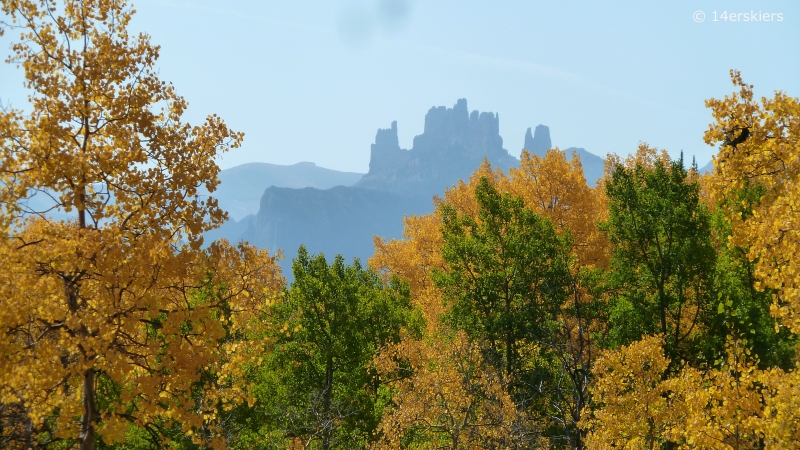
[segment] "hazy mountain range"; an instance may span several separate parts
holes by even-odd
[[[460,180],[466,180],[486,157],[493,166],[506,170],[519,165],[519,160],[503,148],[503,140],[499,133],[499,114],[487,112],[468,111],[466,99],[460,99],[452,108],[432,107],[426,115],[423,132],[415,137],[411,149],[400,149],[397,133],[398,122],[377,131],[375,141],[371,146],[369,172],[365,174],[338,172],[306,163],[284,166],[261,163],[246,164],[222,171],[219,176],[221,183],[214,195],[231,218],[223,227],[205,234],[208,241],[224,236],[232,241],[245,240],[274,252],[281,248],[286,256],[282,264],[286,275],[291,275],[291,262],[300,244],[305,244],[311,253],[323,253],[329,257],[342,253],[348,260],[356,256],[364,261],[373,254],[373,235],[392,239],[402,237],[404,215],[433,212],[432,198]],[[533,153],[543,156],[552,145],[548,127],[539,124],[534,131],[528,128],[524,147]],[[589,183],[593,184],[603,173],[603,159],[581,148],[567,148],[568,156],[574,151],[581,160]]]
[[[228,211],[230,219],[239,221],[248,215],[254,214],[258,212],[260,201],[265,189],[271,186],[299,189],[306,188],[327,189],[336,186],[351,186],[363,177],[363,173],[337,171],[316,166],[313,162],[301,162],[293,165],[280,165],[265,163],[247,163],[220,172],[218,176],[220,183],[213,195],[218,199],[221,208]]]

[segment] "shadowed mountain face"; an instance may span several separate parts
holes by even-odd
[[[241,238],[273,253],[281,248],[287,257],[282,264],[285,275],[291,268],[291,258],[295,257],[298,247],[304,243],[312,254],[321,252],[330,258],[337,254],[344,254],[347,258],[358,257],[364,262],[374,253],[373,236],[392,237],[402,237],[404,214],[421,214],[432,210],[432,198],[401,196],[387,192],[340,186],[325,190],[312,188],[298,189],[280,188],[272,186],[265,191],[261,201],[261,207],[258,214],[247,219],[247,227]]]
[[[301,244],[305,244],[311,253],[323,253],[330,258],[339,253],[349,260],[355,256],[364,261],[374,253],[373,237],[402,238],[404,215],[421,214],[433,211],[432,196],[444,194],[445,189],[470,176],[486,157],[493,167],[505,170],[519,166],[519,161],[505,150],[499,132],[499,115],[486,112],[468,111],[466,100],[460,99],[452,108],[432,107],[426,115],[423,133],[415,137],[412,149],[400,149],[396,121],[388,129],[379,129],[371,149],[369,172],[350,187],[323,185],[327,183],[344,184],[359,174],[332,173],[314,166],[289,166],[319,172],[312,185],[307,178],[297,177],[297,183],[308,183],[303,186],[290,185],[284,174],[283,186],[272,180],[273,187],[258,187],[252,180],[263,183],[266,166],[244,165],[221,173],[220,205],[235,217],[233,208],[241,206],[240,211],[250,211],[257,192],[260,200],[258,213],[228,223],[206,235],[209,240],[224,236],[233,242],[242,239],[273,252],[282,249],[286,257],[281,264],[285,275],[291,280],[291,262]],[[552,145],[548,127],[539,124],[533,133],[528,128],[525,147],[542,157]],[[568,154],[575,150],[582,162],[590,184],[602,175],[603,159],[584,150],[569,148]],[[236,202],[222,202],[226,198],[234,198]]]

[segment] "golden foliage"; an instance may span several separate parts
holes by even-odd
[[[648,337],[616,351],[605,351],[596,361],[594,366],[596,381],[593,390],[595,408],[585,413],[581,426],[589,431],[586,440],[587,449],[617,448],[657,448],[660,443],[677,435],[681,421],[680,410],[676,408],[672,382],[662,380],[669,363],[662,350],[663,340],[659,337]]]
[[[395,407],[385,413],[378,430],[382,438],[372,448],[465,449],[510,448],[533,437],[523,434],[522,422],[498,375],[483,359],[479,346],[469,340],[464,332],[460,331],[453,336],[436,335],[421,341],[404,341],[376,358],[376,367],[380,373],[389,374],[404,370],[413,370],[413,376],[396,381],[394,388],[398,391],[394,398]]]
[[[664,148],[660,150],[645,143],[640,143],[635,153],[630,154],[624,159],[615,154],[609,154],[605,162],[605,173],[604,180],[610,176],[616,166],[621,164],[625,167],[630,169],[634,168],[638,165],[646,169],[653,169],[657,161],[659,161],[668,168],[671,163],[671,158]]]
[[[796,369],[787,373],[778,368],[760,370],[742,341],[729,339],[726,361],[719,367],[703,371],[687,366],[670,378],[663,378],[670,360],[664,357],[660,338],[647,337],[619,350],[604,352],[595,365],[597,379],[593,387],[594,403],[581,426],[589,431],[586,443],[589,449],[620,448],[654,448],[671,441],[673,448],[727,449],[769,449],[800,448],[800,415],[798,406],[799,380]]]
[[[678,379],[683,382],[680,387],[685,393],[685,404],[679,407],[687,412],[682,430],[686,445],[692,448],[725,449],[735,449],[758,448],[758,426],[763,407],[760,389],[760,374],[753,359],[749,355],[750,351],[742,347],[742,341],[733,341],[728,343],[727,360],[721,368],[709,370],[702,374],[692,368],[685,368]]]
[[[764,442],[767,449],[800,449],[800,372],[796,368],[787,373],[779,369],[771,369],[760,373],[760,379],[764,386],[762,393],[764,397],[764,409],[758,429],[764,437]]]
[[[62,439],[92,449],[96,429],[107,443],[120,441],[131,423],[152,431],[155,421],[179,421],[188,435],[216,446],[223,445],[215,421],[219,407],[252,400],[242,382],[242,365],[264,350],[258,338],[242,344],[240,337],[257,334],[261,318],[283,284],[275,258],[250,246],[219,242],[202,252],[200,233],[219,225],[225,216],[213,198],[200,199],[197,188],[215,189],[219,169],[213,159],[218,152],[239,146],[243,134],[230,131],[220,118],[211,115],[201,127],[180,122],[187,104],[170,85],[159,80],[154,66],[159,51],[144,34],[133,38],[125,31],[133,13],[123,1],[2,1],[2,9],[11,22],[4,25],[22,32],[9,61],[23,67],[32,105],[30,115],[13,109],[0,112],[0,264],[4,269],[0,274],[0,405],[16,405],[20,412],[2,432],[27,434],[28,445]],[[72,220],[54,221],[47,212],[34,210],[28,200],[32,194],[51,195],[57,207],[74,215]],[[200,400],[192,396],[203,370],[212,375]],[[101,384],[109,389],[101,410],[97,392]]]
[[[575,153],[569,162],[565,152],[556,148],[548,151],[543,158],[525,151],[521,154],[520,168],[511,168],[508,177],[499,181],[499,185],[522,197],[526,206],[538,214],[549,218],[560,232],[569,231],[573,240],[572,251],[577,257],[580,266],[608,267],[610,252],[610,245],[604,234],[599,231],[597,223],[605,219],[607,210],[605,193],[601,187],[588,187],[580,161]]]
[[[762,97],[760,102],[754,100],[753,86],[744,83],[739,72],[731,71],[732,82],[740,90],[722,99],[711,99],[706,102],[716,120],[705,134],[704,139],[709,145],[721,144],[715,163],[715,170],[712,187],[716,199],[735,198],[735,194],[746,186],[757,186],[764,189],[764,194],[752,210],[752,215],[738,213],[739,205],[729,204],[728,214],[733,226],[733,234],[729,243],[749,249],[748,258],[756,261],[755,275],[758,280],[757,289],[769,288],[777,290],[772,313],[782,319],[782,324],[796,333],[800,332],[800,221],[798,178],[800,171],[800,101],[777,91],[772,99]]]
[[[264,352],[264,342],[257,339],[240,344],[226,337],[236,334],[253,335],[282,281],[275,258],[241,244],[237,250],[225,242],[213,244],[206,259],[187,250],[176,253],[164,241],[141,238],[125,246],[98,230],[82,230],[74,225],[35,220],[16,238],[42,240],[36,245],[22,246],[4,238],[0,259],[8,270],[2,274],[0,320],[6,338],[0,343],[2,358],[0,401],[4,404],[24,404],[34,428],[46,428],[44,422],[58,407],[60,414],[54,437],[72,439],[80,434],[80,423],[72,420],[84,413],[82,404],[87,386],[83,383],[90,374],[95,388],[94,374],[112,381],[122,390],[110,407],[93,418],[104,422],[99,432],[108,443],[120,439],[130,422],[144,428],[161,418],[181,420],[185,431],[202,428],[215,421],[218,404],[234,404],[252,400],[242,380],[242,363]],[[197,382],[203,369],[217,376],[216,384],[207,386],[202,405],[191,397],[192,384]],[[226,283],[223,292],[211,292],[219,279]],[[64,277],[80,276],[80,283],[65,284]]]
[[[408,282],[412,300],[421,310],[428,325],[438,324],[440,315],[444,312],[441,294],[434,286],[429,276],[434,269],[445,270],[445,264],[440,251],[444,239],[440,231],[441,221],[440,214],[436,213],[419,216],[409,216],[404,219],[404,240],[393,239],[387,242],[376,236],[374,240],[376,251],[374,256],[368,261],[371,268],[388,278],[389,273],[395,275]]]

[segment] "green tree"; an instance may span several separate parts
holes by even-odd
[[[499,192],[487,178],[482,178],[475,191],[478,207],[477,215],[461,214],[454,208],[446,204],[441,205],[443,245],[441,252],[449,270],[434,272],[433,279],[452,306],[444,320],[457,329],[463,329],[473,338],[485,343],[488,359],[510,385],[515,402],[528,402],[535,394],[542,367],[537,360],[541,355],[543,342],[551,342],[558,325],[559,316],[568,294],[569,276],[569,236],[558,236],[551,222],[526,208],[521,198]]]
[[[646,335],[660,334],[664,335],[666,355],[674,363],[692,358],[689,349],[691,339],[697,336],[699,319],[710,306],[716,255],[711,240],[710,214],[700,199],[700,185],[684,167],[682,160],[671,162],[664,152],[657,158],[655,149],[642,145],[636,157],[616,164],[606,182],[606,191],[609,203],[609,217],[603,226],[613,245],[609,280],[613,290],[609,303],[609,322],[610,330],[606,344],[614,347],[631,344]]]
[[[380,421],[382,410],[391,398],[382,378],[372,367],[372,360],[379,351],[391,343],[399,342],[404,331],[418,333],[421,327],[419,316],[411,307],[407,285],[394,281],[385,286],[380,276],[371,270],[363,268],[357,259],[349,266],[339,254],[330,265],[323,255],[310,256],[302,245],[293,264],[294,280],[287,293],[285,302],[276,307],[274,319],[279,330],[273,351],[259,374],[259,397],[264,413],[261,420],[271,424],[262,431],[281,444],[311,448],[353,448],[365,446]]]
[[[699,349],[710,364],[726,360],[726,345],[732,337],[753,352],[759,362],[759,369],[778,366],[786,371],[794,367],[796,355],[797,337],[770,314],[770,307],[775,290],[767,288],[760,290],[756,288],[755,266],[758,260],[750,261],[747,256],[750,250],[731,243],[732,230],[731,222],[726,216],[726,211],[731,211],[746,221],[766,191],[762,185],[746,182],[740,190],[732,192],[712,213],[712,229],[718,253],[715,270],[713,298],[717,306],[708,310],[708,316],[703,318],[707,329]]]

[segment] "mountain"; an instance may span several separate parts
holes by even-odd
[[[402,237],[403,217],[408,214],[422,214],[432,210],[432,199],[397,195],[392,193],[361,188],[339,186],[325,190],[313,188],[293,189],[272,186],[264,192],[258,214],[248,219],[246,228],[241,238],[273,253],[282,248],[287,257],[282,264],[285,274],[290,273],[291,261],[300,245],[304,243],[311,253],[323,252],[328,258],[342,253],[348,257],[359,257],[363,262],[374,253],[373,236],[392,237]]]
[[[404,215],[433,212],[432,196],[443,194],[446,188],[471,175],[486,157],[495,167],[506,169],[518,166],[519,162],[502,147],[503,141],[499,134],[499,115],[487,112],[468,111],[466,99],[461,99],[451,108],[433,107],[426,114],[423,133],[415,137],[411,149],[400,149],[396,121],[387,129],[379,129],[371,148],[369,172],[351,187],[289,189],[271,187],[262,192],[259,213],[232,224],[226,224],[220,232],[226,236],[239,236],[249,242],[270,250],[283,249],[286,256],[282,264],[284,274],[290,276],[291,261],[301,243],[306,245],[311,253],[323,252],[328,258],[340,253],[349,260],[355,256],[365,262],[374,252],[373,235],[389,238],[402,238]]]
[[[290,188],[301,188],[312,187],[320,189],[325,189],[340,185],[349,186],[357,182],[363,175],[362,173],[342,172],[320,167],[311,162],[301,162],[293,165],[280,165],[265,163],[250,163],[244,164],[220,171],[218,176],[220,183],[212,195],[218,199],[220,207],[228,212],[231,219],[238,221],[249,215],[258,213],[261,197],[266,189],[271,186]]]
[[[291,279],[291,262],[301,244],[305,244],[311,253],[324,253],[328,258],[340,253],[348,260],[356,256],[364,262],[374,253],[373,235],[389,238],[402,238],[404,216],[433,212],[432,196],[444,194],[445,189],[470,176],[486,157],[493,167],[505,170],[519,166],[519,161],[503,148],[503,140],[499,133],[499,114],[488,112],[468,111],[466,99],[459,99],[452,108],[442,106],[430,108],[425,117],[423,132],[415,137],[411,149],[402,149],[399,144],[397,122],[392,122],[389,128],[378,130],[370,151],[369,171],[366,175],[323,172],[333,178],[322,179],[320,174],[310,178],[298,177],[295,185],[291,185],[283,178],[283,187],[273,180],[268,188],[264,181],[270,176],[259,176],[257,170],[265,171],[268,165],[246,165],[223,171],[218,192],[220,204],[240,220],[227,222],[223,227],[206,234],[206,240],[212,240],[224,236],[233,242],[242,239],[273,252],[282,249],[286,257],[281,264],[285,275]],[[525,148],[542,157],[552,145],[548,126],[540,125],[526,133]],[[603,159],[580,148],[568,148],[569,155],[574,150],[581,160],[589,182],[593,183],[602,176]],[[308,163],[292,166],[300,169],[326,171]],[[257,214],[245,215],[254,209],[256,196],[260,199]],[[341,183],[333,188],[323,183]]]
[[[698,173],[700,174],[704,174],[713,172],[714,167],[713,162],[713,160],[707,164],[699,169],[698,168]]]
[[[237,228],[231,222],[242,221],[246,216],[258,213],[260,200],[266,188],[273,186],[292,188],[313,187],[323,189],[341,185],[350,186],[363,177],[364,173],[344,172],[318,167],[312,162],[302,162],[292,165],[281,165],[265,163],[248,163],[220,171],[218,175],[220,182],[212,196],[218,200],[221,208],[229,213],[228,234],[215,230],[206,235],[207,242],[222,236],[234,236],[242,234],[230,231]],[[60,209],[54,207],[57,193],[49,191],[41,190],[22,202],[25,210],[44,212],[53,219],[60,220],[75,219],[75,212],[69,214]],[[209,195],[207,190],[201,189],[200,195]]]
[[[604,159],[582,148],[570,147],[564,150],[567,156],[571,159],[574,152],[579,157],[587,183],[591,186],[595,185],[598,180],[603,177],[604,171]],[[546,154],[547,150],[552,148],[552,144],[550,134],[549,127],[539,124],[532,135],[531,128],[528,128],[525,137],[524,149],[543,158]]]

